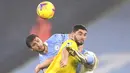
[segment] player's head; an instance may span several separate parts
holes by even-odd
[[[73,38],[78,45],[82,45],[84,42],[87,36],[87,30],[85,26],[81,25],[75,25],[72,30],[73,36]]]
[[[26,39],[26,44],[30,49],[31,47],[31,50],[39,52],[43,52],[44,50],[43,43],[41,39],[36,35],[34,34],[29,35]]]

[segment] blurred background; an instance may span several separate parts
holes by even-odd
[[[129,73],[130,65],[130,13],[130,0],[54,0],[48,0],[50,1],[54,4],[56,8],[56,12],[55,17],[51,20],[52,24],[52,28],[51,32],[52,34],[57,33],[66,33],[70,32],[73,25],[76,24],[84,24],[88,30],[88,37],[85,43],[85,47],[83,48],[88,48],[88,50],[90,50],[96,53],[98,57],[100,62],[98,67],[95,72],[96,73]],[[38,57],[38,53],[33,52],[31,51],[26,47],[25,40],[33,26],[35,26],[36,22],[36,8],[38,4],[43,0],[37,0],[0,0],[0,42],[0,73],[34,73],[34,69],[35,67],[39,62]]]

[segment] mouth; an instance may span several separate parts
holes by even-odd
[[[81,43],[82,43],[85,41],[83,40],[78,41]]]

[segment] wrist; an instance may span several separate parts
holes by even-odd
[[[39,63],[37,67],[38,69],[42,69],[41,65]]]

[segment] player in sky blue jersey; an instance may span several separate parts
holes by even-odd
[[[39,52],[39,57],[41,64],[39,64],[36,68],[36,73],[38,73],[40,69],[44,69],[49,66],[49,65],[53,60],[53,59],[59,50],[59,49],[63,42],[67,40],[68,39],[72,38],[73,37],[78,45],[82,46],[86,38],[87,33],[86,32],[84,33],[81,31],[83,30],[87,31],[85,27],[81,25],[77,25],[73,27],[75,28],[73,29],[71,34],[56,34],[52,35],[49,39],[44,42],[44,45],[43,42],[38,38],[39,37],[33,34],[28,36],[26,40],[26,43],[29,48],[33,48],[31,50]],[[82,49],[82,48],[80,48],[79,50],[81,53]]]
[[[60,47],[64,41],[67,41],[65,40],[69,39],[69,34],[55,34],[53,35],[52,35],[49,39],[44,42],[44,44],[48,46],[48,53],[47,54],[41,53],[39,53],[39,55],[40,63],[41,63],[48,58],[54,57],[58,52],[60,48]]]

